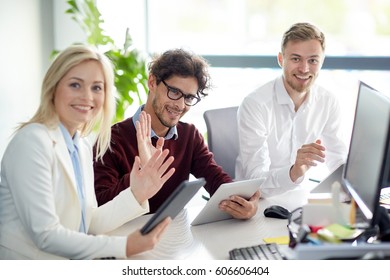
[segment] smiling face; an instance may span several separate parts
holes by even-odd
[[[324,59],[324,53],[319,41],[312,39],[313,40],[299,41],[289,41],[286,46],[283,54],[279,53],[278,58],[279,65],[282,67],[283,71],[284,84],[289,94],[300,94],[308,92],[318,76],[320,70]]]
[[[104,80],[104,75],[100,63],[96,61],[90,60],[81,63],[69,70],[67,74],[61,79],[56,88],[54,100],[54,106],[60,120],[72,136],[73,136],[78,129],[92,119],[99,113],[103,106],[105,93]]]
[[[184,103],[184,97],[174,101],[167,96],[168,87],[161,82],[157,85],[155,77],[150,74],[148,83],[149,87],[149,93],[147,102],[144,110],[151,115],[152,123],[152,128],[158,136],[165,136],[169,129],[170,128],[176,125],[184,114],[191,108]],[[184,93],[196,96],[198,89],[198,84],[195,77],[187,77],[173,76],[164,81],[172,88],[178,89]]]

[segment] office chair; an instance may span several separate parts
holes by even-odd
[[[237,114],[238,106],[231,107],[209,110],[205,111],[203,115],[207,129],[207,139],[209,150],[214,154],[214,158],[217,164],[221,166],[224,171],[230,175],[233,180],[235,177],[235,165],[239,147],[238,136]]]

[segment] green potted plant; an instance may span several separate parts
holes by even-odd
[[[82,1],[74,0],[67,1],[70,7],[65,13],[70,14],[73,20],[77,22],[86,34],[87,38],[87,43],[95,46],[99,49],[104,49],[106,54],[112,61],[114,65],[115,75],[115,86],[117,91],[116,102],[116,115],[113,121],[116,122],[123,120],[127,109],[136,100],[140,106],[143,102],[142,98],[148,92],[147,83],[148,76],[146,66],[146,59],[142,56],[140,52],[133,47],[132,39],[127,28],[125,34],[124,42],[122,47],[118,47],[110,36],[105,33],[101,26],[104,22],[101,14],[96,6],[95,0],[84,0]]]

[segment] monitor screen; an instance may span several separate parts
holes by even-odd
[[[343,181],[347,190],[356,203],[363,214],[367,222],[374,226],[381,187],[383,186],[383,179],[388,176],[385,173],[386,158],[389,147],[390,107],[390,98],[361,82],[360,82],[356,106],[354,122],[351,139],[348,157],[344,170]]]
[[[388,148],[385,160],[384,167],[384,174],[382,188],[390,188],[390,140],[389,138]]]

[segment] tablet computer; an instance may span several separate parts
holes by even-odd
[[[206,182],[204,178],[200,178],[191,182],[187,180],[182,182],[157,210],[144,226],[141,230],[141,234],[146,234],[149,232],[158,224],[168,216],[174,219],[177,215],[184,207]]]
[[[256,179],[237,181],[229,183],[222,184],[217,190],[214,194],[209,200],[204,207],[192,222],[191,225],[193,226],[202,224],[209,223],[232,218],[231,214],[224,212],[219,209],[219,203],[223,200],[228,199],[232,195],[237,195],[248,199],[258,190],[265,180],[265,178],[259,178],[261,179]]]
[[[316,186],[311,190],[311,193],[331,193],[332,191],[332,186],[334,182],[339,182],[342,186],[342,179],[344,167],[345,164],[342,164],[332,172],[323,180]]]

